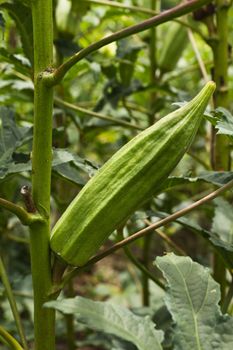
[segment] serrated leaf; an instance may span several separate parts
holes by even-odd
[[[163,182],[159,190],[160,192],[170,190],[177,186],[181,186],[203,182],[211,183],[215,185],[223,185],[229,182],[229,181],[233,179],[233,172],[229,171],[223,172],[209,171],[198,175],[197,177],[179,176],[180,177],[175,176],[171,176]]]
[[[206,117],[217,130],[217,134],[221,134],[229,136],[232,140],[233,136],[233,116],[230,112],[230,111],[222,107],[219,107],[213,111],[209,114],[206,114]]]
[[[199,175],[198,178],[206,182],[211,183],[217,185],[223,185],[227,183],[231,180],[233,179],[233,172],[229,171],[230,172],[225,171],[215,172],[209,171],[211,172],[206,172]]]
[[[216,109],[215,114],[216,112],[219,119],[217,122],[216,127],[218,130],[217,134],[224,134],[229,136],[233,136],[233,115],[226,109],[222,107],[220,107]]]
[[[49,302],[45,304],[45,306],[54,308],[65,314],[74,314],[79,322],[86,324],[89,327],[93,329],[112,334],[123,339],[131,342],[135,344],[139,350],[147,350],[151,349],[156,350],[162,350],[161,343],[163,339],[163,332],[156,330],[154,324],[149,317],[141,317],[137,316],[125,308],[106,302],[95,302],[82,297],[75,297],[75,298]]]
[[[68,163],[72,163],[75,168],[81,170],[89,175],[89,177],[92,177],[98,169],[98,168],[95,164],[88,160],[80,157],[76,154],[66,149],[54,149],[53,152],[53,157],[52,166],[56,168],[58,172],[58,166],[63,165]],[[75,178],[74,180],[73,178],[73,182],[76,182]]]
[[[89,178],[93,176],[98,169],[94,164],[87,160],[81,158],[77,155],[67,150],[61,149],[56,149],[53,153],[53,164],[52,162],[53,172],[61,177],[72,182],[73,183],[80,186],[84,186]],[[83,175],[86,174],[86,176]]]
[[[213,280],[208,269],[194,262],[188,257],[178,257],[172,253],[156,259],[156,264],[163,273],[167,281],[169,289],[165,299],[166,304],[171,314],[175,324],[174,329],[174,350],[185,350],[189,349],[196,350],[228,350],[233,348],[233,335],[232,331],[233,323],[233,318],[228,315],[222,315],[218,304],[220,299],[220,289],[218,284]]]
[[[20,173],[27,171],[31,171],[31,162],[29,153],[16,153],[16,149],[24,143],[28,142],[32,137],[32,132],[31,128],[18,128],[14,120],[14,113],[8,110],[10,117],[5,125],[3,122],[4,127],[2,131],[0,123],[0,179],[4,179],[7,175]],[[80,158],[79,156],[65,149],[54,149],[53,151],[52,170],[61,177],[74,183],[82,187],[87,182],[88,178],[92,177],[98,169],[98,167],[88,160]],[[6,145],[6,141],[9,140],[10,144]],[[1,106],[0,108],[0,118],[1,116]],[[3,141],[1,140],[1,136],[3,137]],[[17,136],[13,137],[15,133]],[[4,117],[2,121],[5,121]]]

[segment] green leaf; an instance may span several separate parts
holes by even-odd
[[[124,86],[129,86],[134,72],[134,67],[139,51],[144,47],[140,44],[139,46],[138,42],[134,42],[134,40],[126,38],[117,42],[117,50],[116,54],[117,56],[120,60],[119,70],[121,81]]]
[[[164,38],[163,42],[162,49],[159,55],[158,65],[163,72],[168,72],[173,70],[176,66],[179,60],[182,56],[182,54],[188,43],[188,39],[187,32],[186,28],[177,23],[171,22],[168,25]]]
[[[21,173],[19,172],[31,171],[31,162],[29,153],[21,153],[23,152],[16,153],[17,148],[32,139],[32,128],[19,128],[16,124],[14,118],[14,113],[10,110],[4,107],[0,107],[0,179],[4,179],[7,175]],[[84,186],[88,179],[93,176],[98,169],[98,167],[88,160],[80,158],[79,156],[65,149],[53,149],[53,155],[52,168],[55,173],[61,177],[72,182],[73,183],[80,186]]]
[[[90,176],[93,176],[94,174],[98,169],[97,165],[86,159],[84,159],[78,156],[78,155],[67,149],[63,149],[55,148],[53,151],[53,164],[54,168],[55,166],[70,162],[72,161],[76,166],[90,174]]]
[[[4,179],[7,175],[21,172],[31,170],[30,154],[16,153],[16,150],[20,147],[24,145],[32,139],[32,128],[26,127],[20,127],[16,124],[15,117],[15,113],[11,109],[4,107],[0,107],[0,179]]]
[[[212,112],[205,115],[206,117],[211,123],[218,131],[217,134],[221,134],[229,136],[232,141],[233,137],[233,116],[230,112],[230,111],[222,107],[219,107],[213,111]]]
[[[7,62],[13,65],[17,71],[28,76],[30,76],[30,63],[27,58],[24,57],[17,54],[13,54],[9,53],[6,49],[2,48],[0,48],[0,61],[5,62]]]
[[[156,330],[154,324],[149,317],[140,317],[135,315],[127,309],[107,302],[95,302],[82,297],[75,297],[75,298],[53,301],[46,303],[45,306],[54,308],[65,314],[74,314],[78,320],[80,322],[86,325],[90,328],[107,333],[109,333],[135,344],[139,350],[147,350],[151,349],[156,350],[162,350],[161,343],[163,339],[163,332]]]
[[[166,191],[170,190],[177,186],[181,186],[203,182],[210,183],[216,185],[221,186],[227,183],[231,180],[233,179],[233,172],[229,171],[223,171],[219,172],[213,171],[208,171],[210,172],[205,172],[201,174],[196,177],[180,176],[179,177],[173,176],[170,177],[164,181],[159,189],[159,192]]]
[[[15,22],[21,38],[23,49],[26,56],[30,61],[32,65],[33,63],[33,39],[32,18],[31,11],[30,7],[26,6],[19,0],[14,0],[11,2],[6,2],[0,5],[0,9],[2,9],[6,10]]]
[[[27,142],[32,137],[31,128],[25,127],[18,127],[18,126],[15,121],[15,115],[13,111],[8,108],[4,107],[0,107],[0,159],[3,155],[5,158],[4,153],[9,152],[13,153],[17,147],[19,147]]]
[[[233,210],[232,205],[230,205],[227,201],[222,198],[218,198],[213,201],[216,205],[215,214],[212,225],[211,234],[211,240],[214,244],[222,247],[228,251],[233,252]]]
[[[198,177],[199,179],[205,181],[205,182],[214,184],[219,186],[220,184],[221,186],[227,183],[231,180],[233,179],[233,172],[229,171],[229,172],[220,171],[220,172],[209,171],[201,174]]]
[[[85,159],[83,159],[77,155],[67,150],[63,149],[55,149],[53,153],[53,160],[52,164],[53,172],[58,175],[62,178],[71,182],[79,186],[84,186],[90,177],[92,177],[99,168],[89,161]]]
[[[220,290],[219,286],[212,278],[208,269],[194,262],[188,257],[178,257],[172,253],[156,259],[156,264],[163,273],[167,281],[169,289],[165,299],[166,304],[171,314],[175,324],[174,329],[174,350],[185,350],[189,349],[196,350],[228,350],[233,348],[233,335],[232,331],[233,325],[233,318],[228,315],[222,315],[218,304],[220,299]]]
[[[73,183],[74,184],[81,186],[83,186],[87,183],[86,182],[82,176],[80,176],[80,170],[72,164],[70,163],[66,163],[58,165],[54,167],[53,168],[53,173],[57,174],[60,177]]]
[[[189,218],[183,217],[179,218],[174,221],[179,224],[193,232],[197,234],[207,241],[208,243],[212,245],[216,252],[218,252],[221,256],[223,260],[228,268],[233,268],[233,255],[230,249],[225,242],[218,238],[220,237],[215,233],[209,230],[202,228],[200,225]],[[170,215],[168,213],[160,212],[156,212],[156,213],[155,217],[164,218]]]
[[[233,115],[226,109],[222,107],[220,107],[216,109],[215,112],[219,120],[217,122],[216,127],[218,130],[217,134],[224,134],[232,137],[233,135]]]

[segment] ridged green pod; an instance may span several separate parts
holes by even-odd
[[[170,23],[170,24],[165,37],[163,47],[159,56],[158,64],[161,71],[166,72],[172,71],[176,66],[184,50],[187,45],[188,41],[187,29],[183,26],[175,22]]]
[[[95,254],[101,245],[116,228],[122,223],[140,206],[157,192],[161,184],[165,180],[181,159],[190,146],[202,119],[203,113],[216,86],[213,82],[209,82],[194,99],[181,108],[171,113],[135,137],[117,152],[96,174],[84,187],[63,214],[54,227],[51,238],[51,248],[66,262],[75,266],[83,266],[91,256]]]

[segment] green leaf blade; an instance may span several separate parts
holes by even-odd
[[[212,230],[211,240],[214,244],[222,246],[222,247],[228,251],[229,251],[233,252],[233,215],[232,206],[227,201],[222,198],[217,198],[213,201],[216,205],[215,214],[213,221],[212,226],[211,232]]]
[[[220,292],[219,285],[214,281],[210,275],[209,270],[194,262],[188,257],[179,257],[173,254],[170,254],[156,259],[156,264],[163,273],[168,283],[169,288],[167,296],[165,301],[175,323],[174,338],[175,350],[185,350],[189,349],[196,350],[204,350],[221,349],[228,350],[232,348],[233,344],[233,336],[231,331],[233,324],[233,318],[221,314],[218,303],[220,299]]]
[[[46,307],[52,307],[66,314],[74,314],[78,320],[93,329],[112,334],[125,340],[132,342],[137,346],[139,350],[146,350],[150,349],[157,350],[162,350],[161,343],[163,339],[163,332],[155,329],[154,324],[148,317],[143,318],[135,315],[125,308],[106,302],[95,302],[82,297],[76,297],[74,298],[46,303]]]

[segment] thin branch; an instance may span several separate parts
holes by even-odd
[[[118,2],[106,0],[81,0],[81,2],[86,2],[90,3],[94,5],[100,5],[112,7],[117,8],[124,11],[125,10],[130,10],[130,12],[136,12],[143,15],[147,15],[154,16],[158,14],[159,12],[152,9],[136,6],[132,6],[123,4]],[[207,39],[199,29],[193,25],[185,21],[177,19],[172,20],[178,23],[191,29],[202,37],[205,42]]]
[[[87,47],[81,50],[75,54],[53,72],[45,77],[48,85],[55,85],[59,83],[63,78],[68,71],[77,63],[81,60],[86,57],[90,54],[107,45],[111,43],[148,29],[154,26],[158,26],[159,25],[191,12],[211,2],[211,0],[191,0],[191,1],[183,3],[171,9],[167,10],[156,16],[150,18],[135,25],[125,28],[110,35],[98,41],[93,43]]]
[[[209,81],[210,80],[204,63],[203,61],[197,45],[196,42],[196,41],[192,32],[191,29],[188,29],[188,34],[189,40],[193,49],[194,52],[198,63],[203,77],[205,82],[205,83]]]
[[[11,334],[7,332],[4,328],[0,326],[0,337],[2,337],[6,343],[7,344],[12,348],[10,349],[17,350],[24,350],[21,346],[17,341],[17,340],[10,335]]]
[[[127,5],[115,1],[103,0],[80,0],[80,2],[84,2],[93,4],[94,5],[102,5],[117,8],[123,10],[129,10],[131,11],[149,15],[155,15],[156,13],[156,12],[150,9],[142,7]]]
[[[27,246],[30,242],[28,238],[26,238],[22,237],[7,233],[6,236],[8,240],[9,238],[9,240],[24,244],[27,244]]]
[[[127,108],[132,110],[138,112],[142,113],[146,115],[150,115],[148,114],[150,113],[148,109],[147,109],[142,106],[138,105],[131,101],[125,101],[125,104]]]
[[[189,40],[190,42],[196,57],[201,73],[206,84],[209,80],[209,78],[205,64],[203,60],[200,52],[197,45],[195,38],[191,29],[188,29],[188,34]],[[214,107],[213,97],[211,97],[210,104],[211,104],[211,108],[215,108]]]
[[[55,288],[62,288],[70,279],[74,277],[87,267],[96,263],[119,249],[125,246],[146,235],[152,231],[173,221],[185,215],[193,210],[198,207],[215,198],[233,186],[233,179],[220,188],[214,191],[192,204],[185,208],[180,210],[157,222],[141,230],[119,242],[114,245],[110,248],[101,253],[98,254],[89,260],[84,266],[75,268],[67,273],[64,277],[61,286],[55,286]]]
[[[222,312],[223,314],[227,313],[229,307],[231,303],[233,296],[233,275],[231,275],[231,283],[229,287],[228,292],[223,302],[222,308]]]
[[[20,338],[25,350],[26,350],[30,349],[28,347],[26,338],[22,322],[21,321],[16,302],[7,274],[5,268],[5,267],[2,259],[0,255],[0,276],[2,280],[3,285],[5,289],[6,295],[8,299],[11,309],[16,325]]]
[[[129,248],[130,247],[125,246],[124,249],[126,255],[133,264],[144,274],[157,285],[161,288],[164,289],[165,289],[165,285],[157,278],[156,278],[154,274],[149,271],[138,259],[134,256]]]
[[[178,253],[183,256],[185,256],[187,255],[183,249],[179,247],[172,239],[171,241],[170,237],[165,234],[162,230],[158,229],[157,229],[153,231],[160,237],[171,247]],[[152,225],[150,221],[146,219],[145,222],[148,226]]]
[[[134,255],[128,246],[125,246],[124,249],[125,254],[132,263],[136,267],[142,272],[142,276],[146,276],[148,280],[149,279],[150,279],[161,288],[164,289],[165,289],[165,287],[164,283],[159,280],[148,268],[149,267],[144,264],[144,260],[143,262],[140,262],[138,258]],[[123,226],[117,230],[118,235],[118,239],[121,240],[124,238],[123,231]]]
[[[204,167],[204,169],[210,171],[211,169],[211,167],[203,160],[194,153],[193,153],[190,151],[188,151],[187,154],[196,161]]]
[[[208,43],[208,38],[203,34],[201,30],[198,29],[198,27],[192,24],[187,21],[179,19],[175,19],[174,22],[176,22],[187,28],[188,28],[192,31],[198,34],[207,45]]]
[[[9,201],[2,198],[0,198],[0,207],[1,207],[9,211],[14,214],[18,217],[22,224],[26,225],[30,225],[36,221],[39,221],[44,220],[38,215],[28,213],[25,209]]]
[[[108,116],[98,113],[95,112],[76,105],[66,102],[58,98],[55,98],[55,102],[59,105],[63,106],[70,109],[81,113],[87,115],[103,120],[109,121],[115,124],[122,125],[122,126],[130,128],[139,130],[143,130],[143,128],[134,124]]]
[[[177,70],[172,72],[166,73],[166,76],[163,80],[164,83],[166,83],[176,79],[183,75],[190,74],[199,70],[200,69],[198,64],[194,64],[184,68],[176,69]],[[213,65],[213,61],[211,60],[204,62],[206,67],[212,67]]]

